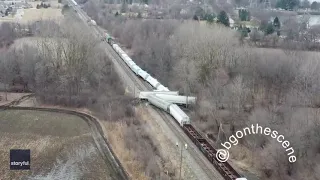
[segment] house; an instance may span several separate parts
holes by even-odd
[[[233,19],[229,18],[230,27],[234,27],[235,21]]]

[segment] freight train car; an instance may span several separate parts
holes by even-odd
[[[184,131],[203,153],[207,158],[215,167],[221,174],[226,180],[248,180],[242,177],[232,168],[228,162],[222,163],[217,160],[215,156],[217,151],[213,148],[207,140],[201,136],[201,134],[196,131],[191,124],[189,118],[177,105],[167,101],[160,97],[154,94],[150,93],[151,94],[143,94],[145,95],[140,94],[139,97],[145,96],[151,104],[169,113],[179,124]],[[170,92],[168,88],[162,85],[158,80],[154,78],[145,71],[135,64],[133,60],[116,44],[114,42],[111,36],[107,35],[106,38],[107,41],[134,73],[138,75],[147,82],[156,90],[153,91],[166,92]],[[196,99],[191,98],[192,101]]]

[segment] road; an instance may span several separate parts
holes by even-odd
[[[177,142],[184,142],[188,145],[188,149],[183,153],[184,161],[193,172],[195,177],[191,179],[208,180],[223,180],[223,178],[220,174],[207,159],[199,149],[195,145],[183,131],[173,118],[169,114],[151,106],[148,106],[149,110],[155,118],[153,120],[157,122],[159,126],[174,145]],[[134,74],[118,55],[112,48],[110,45],[103,41],[101,44],[103,46],[106,53],[113,63],[117,72],[133,96],[136,97],[140,91],[151,91],[152,87],[146,83],[141,79]],[[96,26],[91,26],[92,32],[98,39],[102,38],[104,34],[104,30]],[[87,20],[90,18],[77,6],[72,6],[77,12],[80,18],[87,24]]]

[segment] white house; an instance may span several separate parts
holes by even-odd
[[[233,19],[229,18],[230,27],[234,27],[235,21]]]

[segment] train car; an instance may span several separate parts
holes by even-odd
[[[123,54],[123,56],[124,60],[129,61],[127,60],[132,60],[127,54]]]
[[[188,96],[183,96],[173,95],[161,94],[157,94],[155,95],[169,102],[177,104],[194,104],[196,101],[196,97]]]
[[[142,99],[147,99],[147,98],[149,95],[162,94],[174,95],[178,95],[178,91],[141,91],[139,94],[139,98]]]
[[[139,71],[142,70],[139,66],[135,65],[134,66],[133,64],[132,69],[134,72],[134,73],[138,75]]]
[[[93,26],[96,26],[97,25],[96,21],[95,21],[91,19],[90,21],[89,19],[89,24]]]
[[[127,55],[120,47],[119,45],[119,53],[125,55]]]
[[[188,116],[175,104],[173,104],[169,106],[170,113],[174,118],[182,127],[186,124],[190,124],[190,120]]]
[[[157,87],[158,92],[159,91],[171,91],[169,89],[161,84]]]
[[[147,98],[150,103],[155,106],[167,112],[171,111],[170,110],[169,107],[173,104],[171,103],[170,103],[154,95],[148,95]]]
[[[112,46],[113,48],[125,62],[130,68],[132,70],[155,88],[156,90],[149,92],[140,92],[139,97],[141,99],[147,99],[150,103],[159,108],[169,113],[179,124],[183,128],[186,133],[191,139],[205,155],[208,159],[226,179],[231,180],[247,180],[246,178],[242,177],[227,163],[221,163],[216,160],[215,157],[216,150],[193,128],[190,122],[190,118],[174,103],[180,104],[193,102],[197,101],[195,97],[188,97],[187,101],[183,99],[187,99],[185,96],[178,96],[178,92],[169,91],[169,89],[161,84],[156,79],[151,76],[145,71],[135,64],[135,63],[118,45],[114,43],[110,43],[113,41],[108,41]]]
[[[118,53],[119,53],[119,49],[120,47],[116,44],[114,43],[112,46],[114,50]]]
[[[148,76],[148,78],[146,80],[150,85],[156,89],[157,89],[157,88],[160,84],[156,79],[151,76]]]
[[[107,33],[105,33],[105,37],[104,38],[107,42],[108,44],[113,45],[114,41],[113,43],[113,38]]]
[[[130,68],[131,70],[133,66],[136,65],[134,61],[130,60],[127,62],[127,63]]]
[[[138,74],[142,79],[146,80],[150,75],[145,71],[141,69],[138,73]]]

